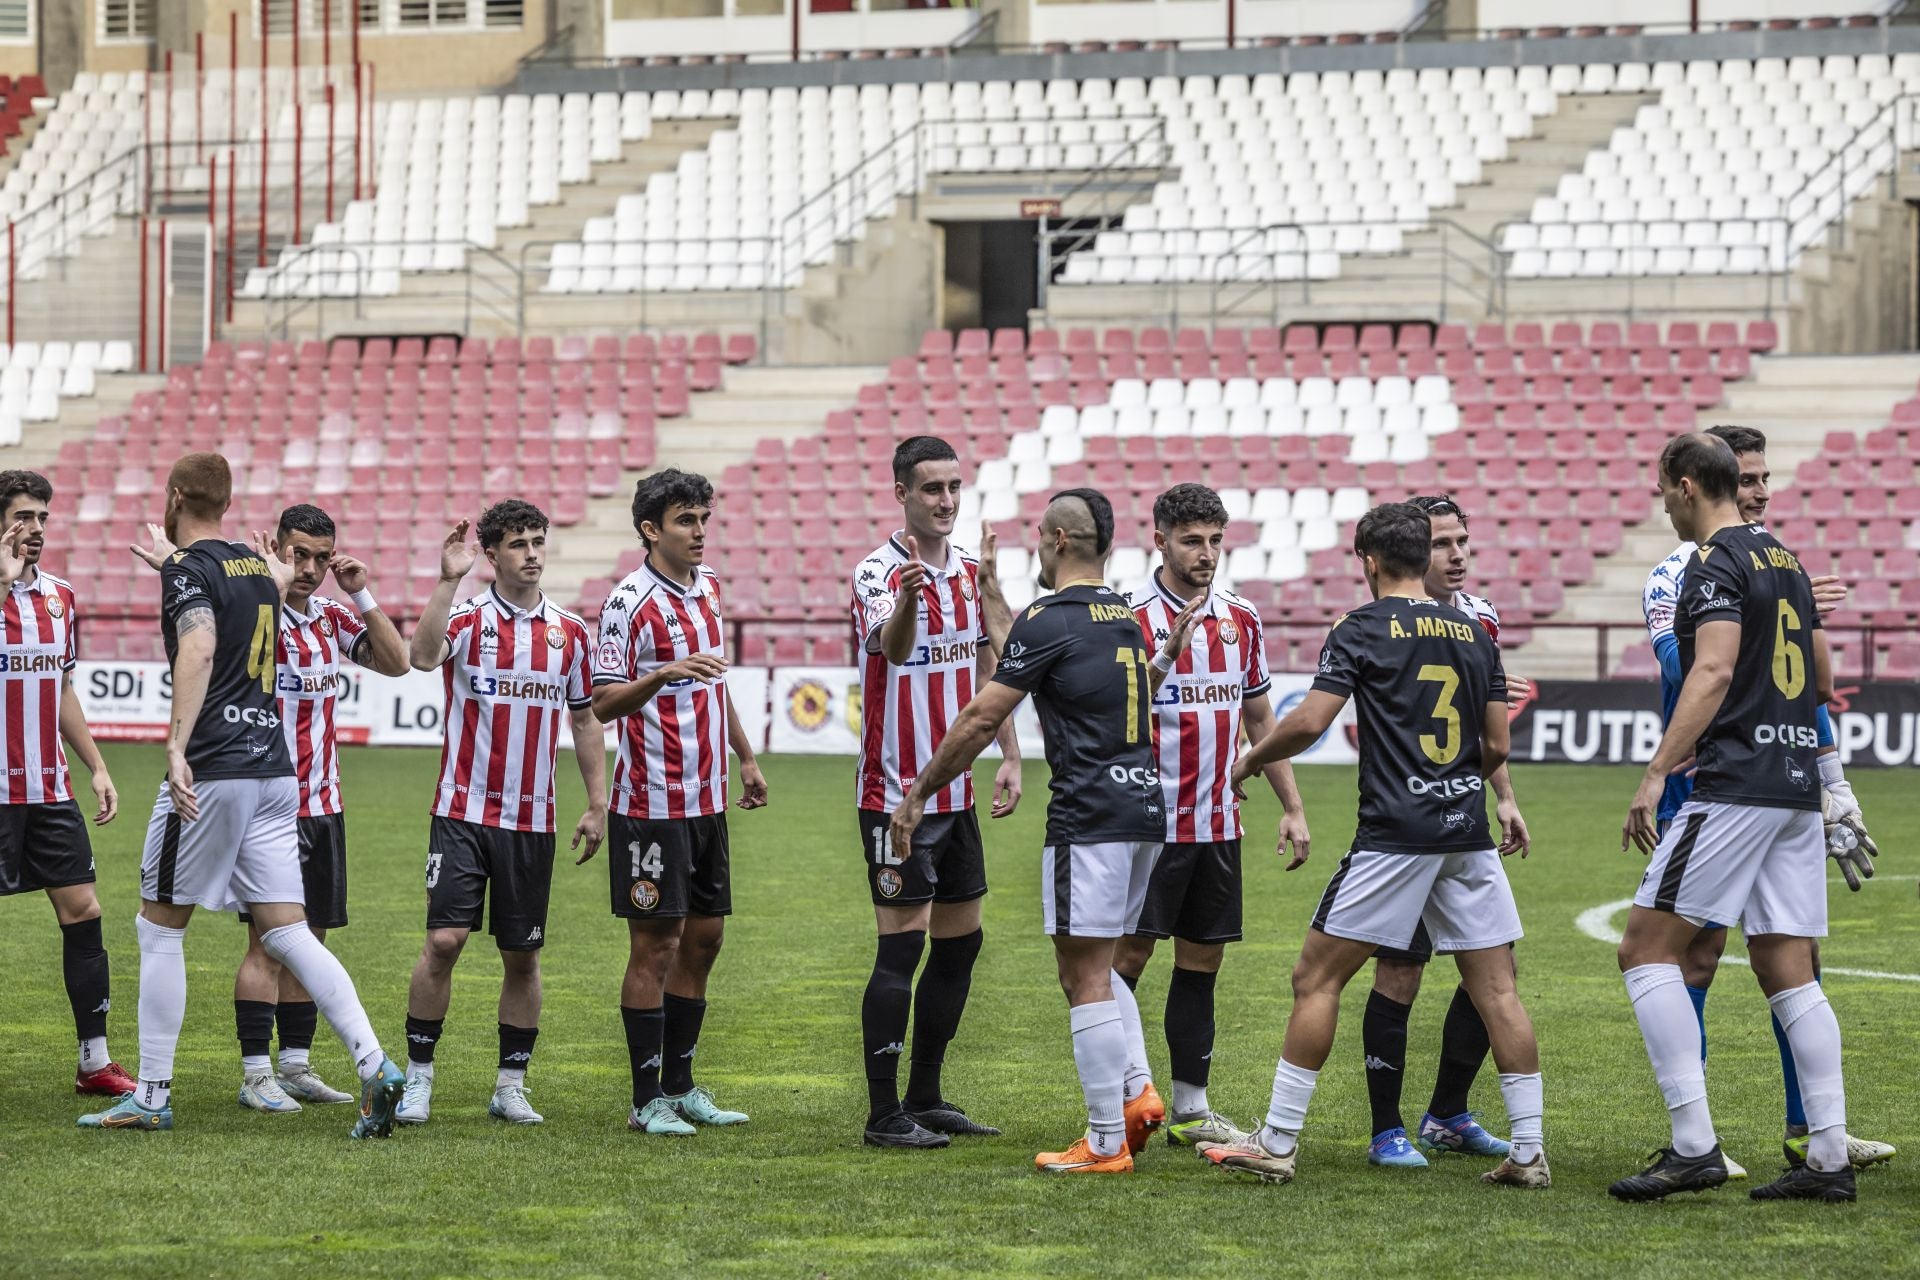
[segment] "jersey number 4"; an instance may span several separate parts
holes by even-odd
[[[261,605],[258,609],[256,628],[249,642],[247,672],[250,678],[259,679],[263,691],[271,690],[274,685],[276,669],[276,632],[273,606]]]
[[[1455,699],[1460,681],[1458,673],[1452,668],[1438,664],[1427,664],[1420,667],[1416,675],[1418,682],[1438,684],[1432,716],[1443,725],[1441,734],[1420,734],[1419,744],[1427,757],[1436,765],[1447,765],[1455,760],[1461,750],[1462,720]]]

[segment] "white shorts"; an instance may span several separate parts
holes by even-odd
[[[1344,856],[1323,895],[1311,926],[1332,936],[1405,950],[1419,925],[1424,921],[1435,952],[1461,952],[1503,946],[1525,936],[1499,853],[1490,849],[1440,854],[1408,854],[1355,850]]]
[[[1047,934],[1074,937],[1116,938],[1134,933],[1142,913],[1153,867],[1162,850],[1162,843],[1110,842],[1044,847],[1041,882],[1044,929]]]
[[[231,912],[260,903],[305,903],[298,844],[298,789],[296,779],[290,777],[199,780],[193,786],[200,802],[200,818],[184,822],[173,808],[170,790],[163,781],[147,830],[141,865],[142,898],[162,904],[193,905]]]
[[[1741,925],[1746,935],[1775,934],[1819,938],[1827,935],[1826,852],[1822,815],[1815,811],[1689,800],[1677,813],[1650,860],[1633,902],[1638,906],[1669,912],[1700,924]]]

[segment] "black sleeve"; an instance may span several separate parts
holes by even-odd
[[[1489,646],[1490,681],[1488,698],[1490,702],[1508,702],[1508,692],[1502,657],[1497,643]]]
[[[1696,627],[1708,621],[1740,621],[1747,592],[1746,578],[1736,551],[1708,545],[1697,549],[1694,560],[1688,565],[1682,584],[1678,610],[1688,616]]]
[[[176,623],[183,613],[194,608],[213,608],[214,603],[206,581],[184,550],[169,558],[161,571],[162,614],[168,621]]]
[[[1362,623],[1351,615],[1345,615],[1336,621],[1323,646],[1315,679],[1312,686],[1313,690],[1344,698],[1351,697],[1360,678],[1365,655]]]
[[[1017,617],[1011,628],[993,680],[1029,694],[1043,683],[1048,672],[1067,654],[1071,641],[1071,629],[1064,625],[1062,609],[1070,606],[1032,606]]]

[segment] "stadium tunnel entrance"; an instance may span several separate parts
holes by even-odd
[[[944,328],[1027,329],[1029,313],[1038,302],[1038,222],[1031,219],[996,221],[940,221],[942,266],[939,324]]]

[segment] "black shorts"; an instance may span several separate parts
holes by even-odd
[[[1417,926],[1407,948],[1380,946],[1375,949],[1374,958],[1426,966],[1432,959],[1435,951],[1423,919]]]
[[[0,896],[95,882],[94,862],[86,823],[73,800],[52,803],[0,805]]]
[[[608,831],[611,906],[614,916],[631,919],[670,919],[690,916],[723,917],[731,914],[729,837],[725,813],[674,819],[648,819],[611,814]]]
[[[1238,942],[1242,937],[1242,896],[1241,841],[1166,843],[1151,875],[1136,934],[1161,939],[1172,937],[1200,943]]]
[[[857,810],[861,841],[873,904],[877,906],[905,906],[926,903],[959,903],[978,899],[988,892],[982,843],[976,812],[971,807],[957,812],[925,815],[914,834],[912,856],[899,860],[892,853],[888,831],[891,815],[882,811]]]
[[[431,819],[426,875],[428,902],[426,928],[480,929],[485,914],[499,949],[506,951],[536,950],[543,946],[556,841],[552,832],[522,832],[481,825],[435,815]],[[491,885],[491,911],[484,911]]]
[[[346,857],[344,815],[336,813],[300,817],[297,824],[299,853],[307,923],[314,929],[333,930],[347,926]],[[251,915],[241,911],[239,920],[251,924]]]

